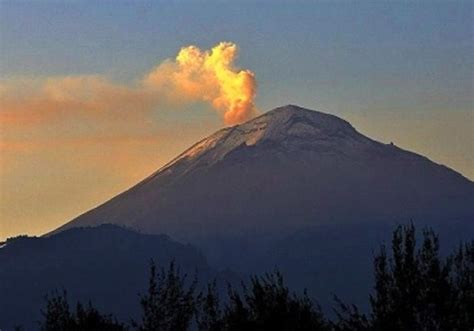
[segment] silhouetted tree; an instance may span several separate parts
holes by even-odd
[[[330,323],[326,320],[319,307],[308,296],[305,291],[301,296],[291,292],[285,284],[281,273],[277,272],[251,277],[249,283],[238,290],[228,286],[228,299],[224,304],[220,303],[216,282],[209,283],[206,290],[196,295],[197,277],[187,285],[187,274],[182,275],[173,261],[168,268],[157,272],[155,264],[151,261],[149,282],[147,293],[140,298],[142,317],[140,324],[132,323],[139,331],[188,331],[194,316],[199,331],[233,331],[242,330],[303,331],[307,330],[362,331],[390,331],[409,330],[434,331],[449,330],[458,331],[471,330],[474,326],[474,241],[462,245],[451,255],[446,258],[440,257],[438,236],[431,230],[424,230],[422,243],[417,246],[415,227],[410,225],[397,227],[393,233],[390,252],[383,244],[374,259],[374,292],[369,298],[371,310],[365,315],[354,305],[345,304],[336,297],[336,320]],[[78,303],[75,311],[71,311],[65,292],[61,294],[55,292],[47,300],[40,328],[46,331],[77,331],[96,330],[109,331],[126,330],[125,326],[119,323],[109,315],[103,315],[90,304],[86,306]]]
[[[187,330],[194,314],[195,308],[195,301],[194,294],[197,283],[196,277],[186,289],[185,285],[187,276],[180,274],[180,270],[176,268],[174,262],[170,263],[168,270],[162,269],[160,273],[157,273],[155,264],[151,261],[149,285],[147,294],[141,297],[140,303],[143,312],[141,325],[137,325],[138,330],[145,331],[182,331]]]
[[[398,227],[394,232],[392,240],[392,258],[388,259],[385,251],[385,247],[382,246],[380,253],[374,260],[375,282],[375,295],[370,297],[370,301],[372,308],[372,312],[373,324],[376,329],[385,330],[399,330],[408,329],[416,325],[420,325],[420,319],[419,312],[421,308],[422,279],[420,272],[420,265],[416,258],[416,249],[415,231],[413,225],[405,227]]]
[[[66,292],[63,292],[61,295],[54,291],[53,296],[47,297],[46,311],[42,311],[44,319],[40,324],[41,330],[48,331],[119,331],[126,330],[126,328],[123,324],[119,323],[109,315],[103,315],[96,310],[90,303],[85,308],[78,302],[75,313],[71,312],[70,310]]]
[[[344,303],[337,297],[335,297],[336,304],[335,311],[337,318],[336,322],[331,323],[333,330],[338,331],[360,331],[371,330],[371,324],[366,315],[360,312],[356,305],[349,305]]]
[[[250,287],[243,286],[242,296],[236,290],[229,289],[229,296],[230,302],[226,309],[224,316],[224,323],[226,330],[326,330],[328,327],[319,307],[313,304],[312,300],[307,296],[306,292],[300,297],[295,294],[290,294],[290,291],[284,283],[282,275],[278,272],[274,272],[261,277],[252,277]]]
[[[228,290],[229,303],[226,305],[224,313],[223,321],[224,325],[224,329],[229,331],[248,330],[254,330],[255,326],[252,320],[248,306],[244,302],[240,294],[229,285]],[[241,286],[245,289],[244,285]]]
[[[198,330],[203,331],[218,331],[223,330],[223,323],[222,312],[220,308],[220,304],[219,297],[217,291],[217,286],[215,280],[213,283],[209,283],[207,287],[207,291],[199,295],[197,302],[196,319]]]
[[[456,253],[450,258],[453,266],[449,280],[452,293],[452,309],[449,320],[454,330],[472,330],[474,326],[474,241],[460,246]]]
[[[41,330],[48,331],[58,331],[67,330],[71,328],[73,324],[73,318],[70,312],[69,305],[67,299],[67,293],[64,291],[62,295],[56,292],[51,295],[46,297],[46,310],[41,312],[44,319],[41,325]]]
[[[416,242],[415,229],[413,225],[397,227],[393,234],[392,241],[392,254],[388,258],[385,246],[382,245],[379,253],[374,259],[374,273],[375,279],[374,294],[370,296],[371,311],[370,318],[359,312],[357,307],[345,305],[339,301],[337,312],[339,319],[335,326],[336,330],[435,330],[471,330],[474,325],[474,298],[473,286],[474,264],[474,244],[462,245],[456,254],[444,259],[439,256],[439,238],[432,230],[423,230],[423,243],[417,248]]]

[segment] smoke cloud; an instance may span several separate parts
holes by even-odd
[[[123,118],[136,116],[155,109],[166,103],[181,104],[197,102],[207,102],[223,116],[225,124],[234,125],[250,119],[256,112],[254,101],[256,93],[256,82],[254,73],[248,70],[240,70],[235,67],[234,62],[237,56],[237,45],[229,42],[221,42],[210,50],[202,50],[195,46],[188,46],[181,49],[176,58],[166,60],[156,67],[134,86],[128,86],[117,84],[99,75],[84,75],[49,78],[41,81],[36,80],[4,81],[0,83],[0,124],[9,125],[22,125],[41,122],[56,116],[72,116],[87,117],[91,119],[105,117],[109,119],[117,117]]]
[[[211,103],[214,108],[224,113],[224,120],[226,124],[231,125],[237,124],[247,120],[256,114],[254,101],[256,93],[256,81],[254,73],[249,70],[237,70],[233,64],[237,56],[237,45],[229,42],[221,42],[209,51],[203,51],[194,45],[182,48],[174,61],[168,61],[158,66],[146,77],[144,82],[147,87],[165,91],[173,98],[185,98],[191,101],[197,100]]]
[[[185,47],[174,57],[164,61],[129,83],[120,83],[102,75],[73,75],[49,77],[0,77],[0,222],[7,224],[11,235],[23,231],[44,232],[54,224],[60,225],[63,221],[109,198],[113,193],[122,191],[144,178],[175,156],[177,151],[183,150],[216,128],[216,121],[205,116],[197,123],[190,122],[184,109],[203,109],[192,103],[207,103],[210,112],[220,115],[226,124],[236,124],[250,118],[255,112],[255,75],[247,70],[239,70],[235,65],[237,46],[231,43],[221,43],[209,50],[201,50],[194,46]],[[0,237],[8,235],[3,230],[0,224]],[[52,212],[50,206],[53,200],[57,208]]]

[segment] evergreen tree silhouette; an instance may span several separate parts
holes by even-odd
[[[216,281],[208,284],[206,292],[200,294],[197,301],[196,320],[199,331],[218,331],[223,330],[223,323],[222,312],[220,308],[220,304],[219,297],[217,292],[217,288]]]
[[[172,261],[168,267],[157,272],[154,262],[150,262],[150,274],[147,292],[139,298],[143,314],[140,324],[131,323],[139,331],[189,331],[194,316],[198,331],[270,330],[277,331],[333,330],[338,331],[399,331],[403,330],[440,331],[449,330],[457,331],[472,330],[474,326],[474,241],[461,245],[449,257],[441,257],[439,252],[440,246],[438,237],[431,229],[425,229],[422,234],[422,242],[417,245],[415,226],[397,226],[393,233],[390,251],[383,244],[374,258],[374,292],[369,296],[370,312],[364,315],[357,306],[345,304],[336,296],[336,320],[332,322],[327,321],[318,305],[309,298],[306,292],[300,295],[290,292],[281,273],[277,271],[260,276],[251,276],[249,282],[237,290],[228,284],[228,297],[224,304],[220,302],[216,281],[208,284],[206,290],[196,295],[197,277],[187,284],[187,278]],[[46,299],[46,310],[42,311],[43,319],[40,323],[40,329],[46,331],[119,331],[128,329],[123,324],[119,323],[110,315],[101,314],[91,303],[85,306],[79,303],[72,312],[65,291],[59,295],[56,291]]]
[[[474,326],[474,289],[473,285],[474,269],[474,242],[460,246],[456,253],[446,258],[441,258],[439,254],[439,238],[431,229],[424,229],[423,234],[423,241],[418,248],[416,244],[416,232],[413,225],[396,227],[392,238],[391,257],[387,256],[386,249],[382,244],[379,254],[374,258],[374,275],[375,279],[374,292],[369,298],[371,307],[370,318],[359,312],[357,307],[344,304],[336,299],[338,306],[336,310],[339,319],[334,325],[335,330],[385,330],[389,331],[412,330],[471,330]]]
[[[44,320],[40,324],[40,329],[46,331],[121,331],[126,330],[126,327],[122,324],[118,322],[110,315],[103,315],[89,303],[87,307],[85,307],[80,303],[77,304],[75,312],[71,312],[67,298],[67,293],[64,291],[61,295],[54,291],[52,296],[46,298],[47,302],[46,307],[46,311],[43,311]]]
[[[186,283],[187,275],[181,275],[180,270],[175,267],[174,261],[170,263],[168,270],[163,269],[157,274],[156,267],[152,260],[150,268],[150,276],[148,290],[147,294],[142,296],[140,302],[142,309],[142,320],[141,324],[135,326],[141,331],[182,331],[187,330],[194,314],[195,308],[195,299],[194,294],[197,283],[196,277],[186,289]]]
[[[52,295],[46,297],[46,310],[42,312],[44,320],[40,324],[41,330],[46,331],[57,331],[70,330],[74,325],[74,321],[70,311],[69,305],[67,299],[67,294],[65,290],[61,295],[56,291],[52,293]]]
[[[454,330],[472,330],[474,327],[474,241],[471,242],[460,246],[456,253],[451,257],[452,267],[449,280],[452,293],[452,308],[449,320]]]
[[[332,330],[339,331],[361,331],[372,330],[371,321],[368,320],[367,316],[359,311],[358,307],[354,305],[350,305],[346,304],[340,300],[336,295],[335,297],[336,305],[334,309],[337,318],[337,322],[332,322],[331,325]]]
[[[225,330],[328,330],[328,325],[321,312],[319,306],[314,305],[311,299],[307,296],[306,292],[300,297],[295,294],[291,294],[288,288],[285,284],[281,273],[277,271],[260,277],[255,276],[251,278],[250,287],[242,286],[242,296],[237,291],[230,289],[229,294],[230,303],[226,309],[224,317]]]

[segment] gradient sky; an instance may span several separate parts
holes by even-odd
[[[187,1],[169,3],[153,1],[118,2],[114,1],[24,1],[18,2],[0,1],[0,92],[24,97],[46,81],[54,88],[65,83],[65,78],[88,79],[83,85],[96,85],[110,94],[119,90],[115,112],[109,109],[98,115],[75,106],[74,111],[60,110],[60,116],[42,117],[28,112],[28,121],[17,122],[14,116],[1,116],[0,157],[0,240],[20,233],[39,234],[49,231],[127,188],[157,169],[193,143],[223,126],[222,116],[207,103],[200,101],[183,104],[174,102],[153,103],[147,112],[131,107],[137,103],[135,92],[129,93],[154,68],[167,59],[174,58],[183,46],[194,45],[206,50],[223,41],[231,41],[239,46],[238,67],[254,72],[258,87],[256,105],[260,112],[290,103],[338,115],[349,121],[361,132],[382,142],[393,142],[400,147],[417,152],[458,171],[474,180],[474,6],[472,1],[402,1],[398,2],[358,1],[276,3],[242,1],[238,3]],[[0,112],[12,112],[5,103],[0,105]],[[128,107],[117,106],[123,99]]]

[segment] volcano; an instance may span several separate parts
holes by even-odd
[[[131,227],[146,233],[165,233],[176,239],[195,242],[204,237],[239,236],[279,237],[305,229],[328,225],[342,227],[352,224],[365,223],[388,224],[410,220],[451,224],[473,220],[474,184],[460,174],[442,165],[437,164],[424,157],[390,144],[380,143],[361,134],[349,123],[338,117],[288,104],[270,111],[243,124],[223,129],[200,141],[140,183],[96,208],[78,217],[54,232],[74,227],[93,226],[109,223]]]
[[[131,258],[120,264],[123,270],[136,270],[134,259],[161,254],[161,260],[179,258],[174,250],[164,248],[144,250],[139,243],[159,234],[164,234],[177,241],[176,245],[189,244],[203,254],[203,265],[219,272],[242,276],[279,269],[292,289],[298,291],[304,289],[330,313],[334,294],[343,294],[345,299],[363,308],[367,306],[367,295],[370,291],[373,254],[382,242],[388,242],[395,225],[412,222],[419,230],[427,225],[439,234],[443,249],[450,251],[463,240],[471,240],[474,233],[474,183],[453,170],[391,144],[383,144],[361,134],[347,122],[335,116],[290,105],[275,109],[241,125],[225,128],[200,141],[140,183],[94,209],[85,213],[46,236],[40,243],[51,243],[56,251],[66,253],[50,263],[60,265],[71,257],[69,240],[56,242],[56,238],[82,227],[92,227],[80,234],[84,245],[93,240],[93,229],[99,228],[101,245],[89,256],[73,259],[86,271],[90,265],[100,265],[105,261],[117,261],[123,253],[122,246],[130,250]],[[140,236],[130,234],[138,248],[116,240],[114,227],[100,225],[109,223],[140,231]],[[78,288],[89,293],[92,298],[102,298],[101,292],[94,290],[100,285],[92,280]],[[23,259],[37,261],[37,248],[29,246],[22,250]],[[2,250],[4,260],[18,261],[17,252],[7,245]],[[8,306],[17,288],[26,288],[26,280],[12,288],[12,296],[6,296],[2,302]],[[16,279],[15,268],[7,268],[2,279]],[[48,278],[40,261],[31,271]],[[120,278],[126,283],[129,274],[123,273]],[[113,311],[113,302],[103,305]],[[45,294],[37,290],[34,297]]]

